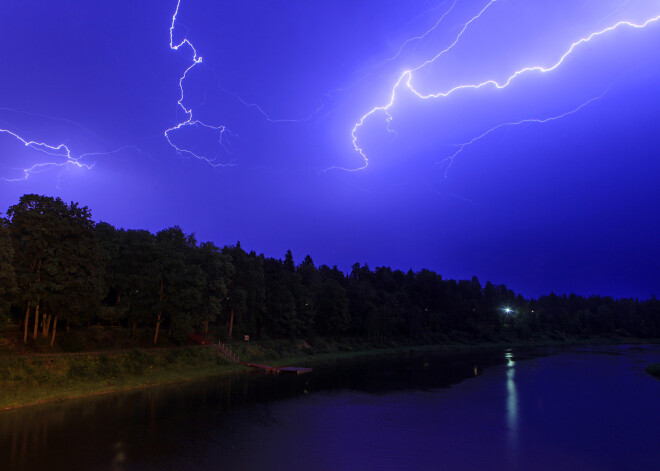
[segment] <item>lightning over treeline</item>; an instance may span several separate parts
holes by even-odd
[[[361,116],[351,130],[352,149],[360,155],[363,163],[355,168],[348,168],[336,166],[330,168],[351,171],[358,171],[367,168],[369,164],[369,158],[366,149],[359,143],[360,131],[371,117],[378,114],[383,115],[387,132],[392,132],[391,125],[393,118],[392,112],[396,99],[406,92],[415,98],[422,100],[443,99],[461,90],[476,90],[489,87],[495,90],[505,89],[514,84],[519,77],[535,73],[546,74],[559,69],[574,52],[585,47],[589,43],[616,30],[627,29],[643,29],[659,21],[660,16],[657,12],[640,21],[620,20],[580,38],[568,40],[563,52],[552,61],[543,65],[531,65],[517,69],[506,75],[506,79],[500,80],[494,78],[473,82],[462,83],[443,89],[431,92],[424,92],[414,84],[416,73],[433,64],[457,46],[465,34],[496,7],[498,0],[490,0],[475,14],[459,27],[458,31],[448,45],[441,48],[429,58],[421,61],[416,67],[406,68],[396,79],[390,89],[388,101],[382,105],[375,106]],[[494,126],[462,144],[458,145],[459,149],[445,159],[450,162],[469,145],[502,127],[511,126],[532,122],[545,123],[573,114],[595,99],[591,98],[575,109],[544,118],[524,119],[513,122],[505,122]],[[410,42],[423,39],[437,28],[454,7],[455,2],[429,30],[406,41],[389,60],[396,59]]]

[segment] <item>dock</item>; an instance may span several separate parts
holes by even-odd
[[[245,365],[264,371],[269,374],[278,374],[282,373],[299,375],[309,373],[312,371],[312,368],[300,367],[275,367],[271,366],[252,363],[245,363]]]
[[[269,374],[279,374],[281,373],[298,375],[310,373],[313,368],[301,367],[277,367],[246,362],[242,362],[238,356],[232,352],[229,346],[223,344],[222,342],[218,341],[217,345],[209,341],[202,335],[196,333],[190,334],[190,339],[201,345],[217,348],[221,354],[234,363],[251,367],[264,371]]]

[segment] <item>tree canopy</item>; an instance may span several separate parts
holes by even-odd
[[[542,336],[626,335],[644,337],[660,337],[660,302],[654,297],[646,301],[605,297],[552,294],[529,300],[500,284],[482,283],[475,277],[469,280],[451,280],[425,268],[417,272],[355,264],[347,275],[335,267],[316,266],[309,254],[297,265],[290,249],[281,260],[244,250],[240,243],[219,247],[211,242],[200,243],[176,225],[158,232],[118,229],[105,222],[94,223],[89,209],[57,198],[28,194],[8,209],[6,218],[0,219],[0,318],[11,318],[24,324],[24,342],[37,337],[39,328],[53,343],[58,320],[72,326],[98,323],[151,329],[155,344],[162,334],[179,341],[195,331],[208,333],[210,326],[229,339],[254,338],[312,339],[316,337],[357,337],[373,341],[399,340],[432,343],[453,339],[491,340],[498,338],[530,338]]]

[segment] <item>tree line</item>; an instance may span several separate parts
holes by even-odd
[[[173,339],[186,339],[191,332],[208,332],[210,327],[227,339],[241,339],[244,334],[256,339],[299,339],[355,337],[371,341],[401,341],[431,343],[460,339],[479,341],[514,338],[524,339],[545,336],[625,335],[639,337],[660,337],[660,302],[654,297],[644,301],[606,297],[552,294],[529,300],[504,286],[488,282],[482,286],[476,276],[469,280],[452,280],[426,269],[417,272],[355,264],[346,275],[336,267],[316,266],[309,254],[297,266],[290,250],[280,260],[244,250],[240,243],[219,247],[211,242],[198,242],[193,234],[185,234],[177,225],[153,234],[145,230],[120,230],[105,222],[93,222],[89,208],[48,196],[27,194],[7,210],[6,217],[0,220],[0,317],[22,324],[23,342],[42,336],[54,344],[58,327],[64,323],[67,328],[93,324],[120,325],[134,333],[138,327],[150,330],[155,345],[164,334]]]

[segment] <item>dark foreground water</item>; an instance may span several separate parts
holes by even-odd
[[[99,398],[0,413],[0,470],[478,470],[660,470],[660,382],[642,371],[649,362],[660,362],[660,346],[619,346],[470,353],[458,355],[425,354],[399,358],[390,357],[338,363],[315,368],[313,374],[297,377],[254,374],[189,385],[170,386]]]

